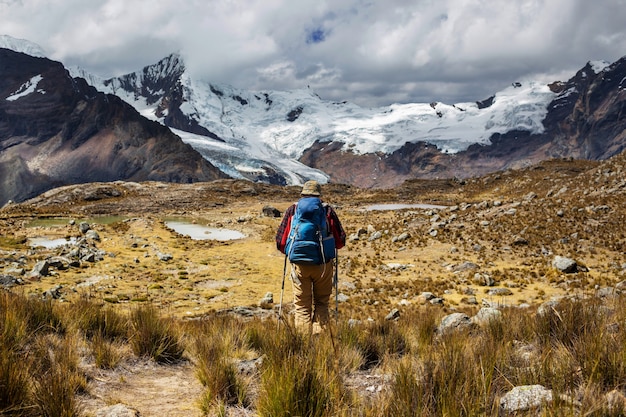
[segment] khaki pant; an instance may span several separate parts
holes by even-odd
[[[307,264],[292,264],[291,279],[293,286],[295,310],[295,323],[297,327],[306,330],[311,329],[312,324],[316,323],[316,328],[325,327],[329,320],[329,301],[333,286],[334,263],[332,261],[323,265]]]

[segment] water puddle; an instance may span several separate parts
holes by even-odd
[[[38,237],[34,237],[28,239],[29,246],[34,247],[43,247],[47,249],[52,249],[66,245],[71,244],[76,244],[76,238],[68,238],[70,239],[62,238],[54,238]]]
[[[247,236],[238,231],[222,228],[215,228],[182,221],[165,221],[165,226],[180,234],[188,236],[194,240],[209,240],[226,241],[240,239]]]
[[[407,209],[443,209],[447,208],[447,206],[428,204],[408,204],[392,203],[387,204],[376,204],[365,207],[365,211],[387,211]]]

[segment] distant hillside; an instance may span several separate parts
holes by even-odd
[[[0,206],[11,200],[20,201],[61,185],[101,181],[127,180],[132,181],[155,180],[185,183],[223,178],[224,174],[212,165],[190,146],[185,144],[165,126],[142,117],[135,109],[117,97],[99,92],[82,80],[71,78],[62,64],[50,60],[0,48]]]

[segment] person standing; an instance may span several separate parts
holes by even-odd
[[[334,270],[335,266],[333,261],[336,257],[336,251],[345,246],[346,234],[334,209],[321,200],[321,185],[316,181],[307,181],[303,186],[300,199],[286,210],[276,235],[277,249],[285,254],[291,265],[290,278],[293,284],[295,311],[295,323],[298,328],[311,330],[318,332],[329,323],[329,302],[332,291]]]

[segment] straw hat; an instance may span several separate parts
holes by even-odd
[[[320,196],[321,196],[321,187],[320,185],[317,181],[311,180],[304,183],[301,193],[301,195]]]

